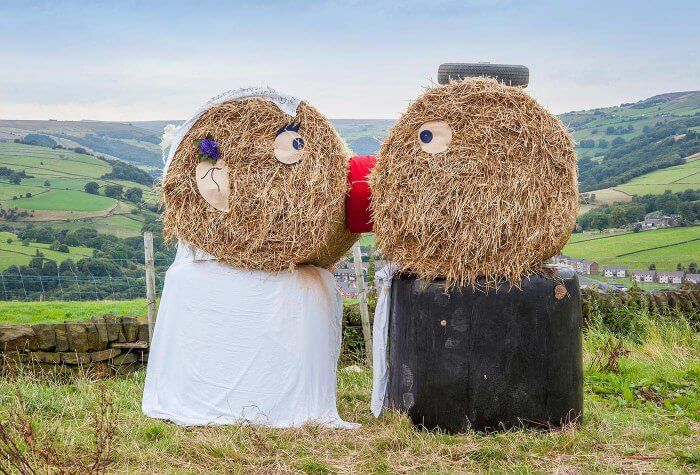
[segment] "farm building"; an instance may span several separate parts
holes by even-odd
[[[682,284],[685,274],[681,271],[677,271],[675,272],[658,272],[658,279],[657,277],[659,283],[670,284],[668,283],[675,284]]]
[[[665,216],[648,215],[642,223],[641,223],[643,227],[648,229],[653,228],[660,228],[676,226],[678,221],[678,216],[675,215]]]
[[[656,279],[656,271],[652,270],[631,270],[631,274],[633,281],[640,283],[653,283]]]
[[[688,283],[700,284],[700,274],[686,274],[685,277],[685,282]]]
[[[605,277],[626,277],[628,271],[626,266],[603,266],[603,272]]]

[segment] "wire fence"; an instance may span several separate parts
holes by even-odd
[[[57,269],[55,275],[42,275],[41,271],[24,266],[6,270],[0,273],[0,301],[38,301],[55,300],[78,301],[113,300],[132,300],[146,297],[146,271],[143,262],[133,259],[108,259],[99,259],[114,265],[106,276],[100,269],[81,268]],[[156,294],[161,295],[166,271],[173,259],[156,259],[155,264],[155,280]]]

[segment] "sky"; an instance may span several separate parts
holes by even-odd
[[[522,64],[530,67],[529,93],[555,113],[633,102],[659,93],[700,89],[700,42],[696,33],[700,9],[699,1],[541,1],[433,0],[392,2],[378,1],[176,1],[0,1],[0,119],[115,120],[121,121],[185,119],[210,97],[228,89],[265,85],[305,99],[330,118],[397,118],[424,89],[437,83],[437,67],[444,62],[484,62]]]

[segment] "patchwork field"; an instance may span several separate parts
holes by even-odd
[[[51,250],[49,249],[50,245],[42,243],[30,243],[26,246],[19,240],[15,234],[7,232],[0,232],[0,270],[12,265],[27,265],[39,250],[47,259],[54,260],[57,264],[69,258],[76,261],[84,257],[92,257],[93,253],[93,249],[88,247],[69,247],[69,252],[65,253]]]
[[[575,235],[561,253],[573,257],[597,261],[601,265],[625,265],[632,269],[647,269],[650,264],[655,263],[658,270],[675,271],[678,263],[685,267],[691,262],[696,262],[700,264],[700,226],[662,229],[635,233],[625,233],[597,236]]]
[[[95,157],[76,153],[72,151],[5,142],[0,144],[0,166],[16,171],[23,171],[31,177],[21,179],[21,184],[13,184],[6,181],[0,182],[0,206],[7,210],[18,208],[18,212],[25,210],[31,214],[18,221],[46,221],[59,228],[71,227],[71,222],[81,226],[88,222],[94,227],[108,230],[121,237],[138,235],[146,215],[153,214],[144,210],[134,215],[135,204],[126,200],[104,196],[104,187],[110,185],[121,185],[123,189],[136,188],[142,190],[144,202],[157,203],[158,197],[150,187],[135,182],[117,179],[99,178],[112,171],[111,165]],[[100,194],[89,194],[84,191],[85,183],[93,181],[100,185]]]

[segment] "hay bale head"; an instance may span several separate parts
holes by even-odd
[[[241,101],[233,100],[214,106],[201,115],[184,137],[174,155],[163,182],[165,236],[171,239],[179,239],[214,256],[218,260],[239,268],[273,271],[292,269],[299,264],[310,264],[329,268],[345,254],[357,237],[345,229],[344,200],[347,189],[348,152],[342,141],[330,124],[318,111],[303,101],[298,105],[296,118],[283,113],[273,102],[255,98]],[[202,140],[210,140],[216,143],[218,159],[209,164],[202,154]]]
[[[444,276],[450,284],[494,284],[505,278],[517,285],[520,277],[536,271],[546,259],[560,251],[574,228],[577,209],[577,167],[571,139],[562,123],[519,88],[506,86],[485,78],[472,78],[429,89],[411,105],[391,131],[378,153],[377,164],[370,178],[377,245],[388,257],[421,276],[430,279]]]

